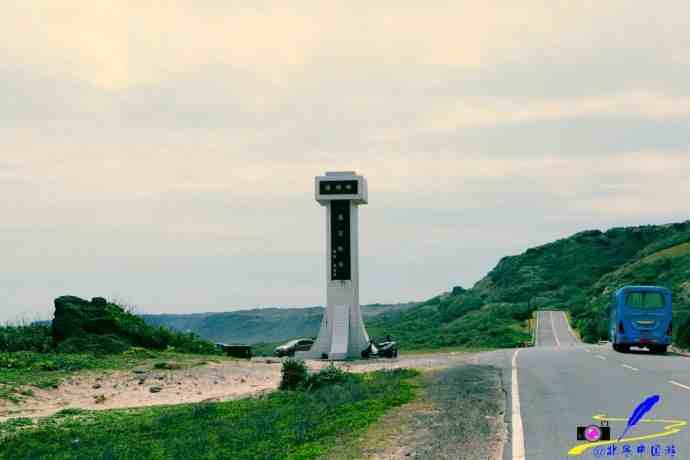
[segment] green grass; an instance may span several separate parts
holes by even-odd
[[[225,402],[104,411],[64,411],[28,427],[26,420],[0,425],[0,433],[4,438],[0,447],[0,459],[92,460],[107,459],[161,460],[168,459],[299,460],[314,459],[324,454],[340,440],[358,435],[390,408],[404,404],[415,398],[416,388],[411,379],[418,374],[414,371],[397,369],[393,371],[379,371],[367,374],[348,374],[347,381],[321,387],[314,391],[278,391],[262,397]]]
[[[367,327],[370,336],[378,337],[390,334],[400,345],[401,352],[451,348],[458,347],[462,349],[485,349],[518,347],[530,340],[530,332],[525,326],[525,322],[531,315],[531,309],[525,304],[512,304],[501,302],[482,304],[481,299],[470,291],[466,291],[456,296],[450,295],[443,298],[437,297],[409,310],[389,315],[385,314],[371,320]]]
[[[169,363],[176,363],[183,367],[190,367],[202,362],[227,360],[233,359],[215,355],[208,356],[195,354],[186,354],[164,351],[152,351],[137,348],[133,348],[126,352],[114,355],[104,355],[61,353],[13,352],[0,353],[0,398],[16,402],[31,396],[31,387],[44,388],[58,387],[62,380],[81,371],[96,370],[100,371],[132,368],[136,367],[153,368],[156,363],[164,362]]]
[[[252,345],[252,356],[260,356],[269,357],[273,355],[275,348],[287,342],[285,341],[278,342],[266,342],[256,343]]]

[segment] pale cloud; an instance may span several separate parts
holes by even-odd
[[[534,102],[470,99],[459,101],[450,109],[438,108],[435,112],[428,114],[425,126],[432,130],[451,130],[460,127],[476,127],[506,123],[515,123],[580,118],[633,117],[643,119],[659,119],[686,118],[690,117],[690,97],[676,97],[663,94],[641,91],[631,91],[627,93],[602,96],[560,99]]]
[[[690,168],[686,126],[690,120],[690,7],[686,2],[666,1],[663,6],[625,1],[589,2],[414,2],[251,2],[190,1],[150,2],[65,0],[60,2],[15,2],[4,6],[0,21],[0,195],[0,231],[2,319],[37,313],[48,317],[52,297],[64,294],[117,296],[139,305],[142,311],[202,311],[266,305],[315,305],[323,302],[323,209],[313,201],[313,177],[329,170],[357,170],[370,180],[370,204],[362,210],[362,295],[365,302],[422,299],[456,284],[470,285],[488,271],[500,257],[583,229],[687,219]]]
[[[595,2],[546,2],[539,0],[524,2],[426,2],[424,7],[398,2],[379,3],[298,1],[287,4],[257,2],[251,6],[237,2],[137,2],[102,0],[91,1],[67,0],[59,3],[44,1],[6,5],[1,21],[4,39],[0,48],[10,61],[53,75],[83,80],[104,89],[114,90],[186,78],[207,72],[210,68],[243,69],[251,77],[268,82],[272,97],[290,91],[295,81],[314,77],[310,69],[319,68],[320,72],[355,70],[381,72],[387,68],[398,72],[408,66],[470,69],[540,57],[559,58],[555,53],[570,55],[576,61],[585,53],[629,46],[636,36],[654,34],[652,45],[675,61],[687,62],[687,32],[682,18],[689,12],[685,2],[666,2],[666,8],[636,5],[623,1]]]

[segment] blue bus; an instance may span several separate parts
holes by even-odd
[[[665,353],[672,340],[672,302],[670,290],[663,287],[651,286],[626,286],[617,290],[613,296],[613,301],[609,310],[610,325],[609,330],[610,339],[613,345],[613,349],[620,352],[628,352],[631,346],[646,347],[653,353]]]

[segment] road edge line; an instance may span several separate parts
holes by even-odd
[[[572,328],[572,327],[569,320],[568,319],[568,313],[567,315],[565,310],[563,312],[568,329],[570,333],[574,340],[575,340],[576,344],[581,343],[581,341]]]
[[[680,383],[673,380],[670,380],[669,383],[671,383],[673,385],[683,388],[687,390],[690,390],[690,387],[686,385]]]
[[[512,460],[525,460],[524,439],[523,425],[520,412],[519,389],[517,366],[517,356],[520,351],[519,349],[514,352],[512,359],[511,388],[511,400],[512,404],[511,408],[512,416],[511,424],[512,438],[511,442],[512,446]]]
[[[553,319],[553,311],[550,311],[550,319],[552,330],[553,335],[556,342],[557,347],[561,347],[561,344],[559,339],[556,333],[556,331]]]

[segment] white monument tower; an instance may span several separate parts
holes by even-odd
[[[367,204],[367,183],[365,178],[352,172],[327,172],[325,176],[315,177],[315,198],[326,210],[327,303],[317,340],[309,351],[297,355],[306,358],[327,358],[333,360],[361,357],[361,352],[369,345],[369,338],[363,323],[359,301],[358,244],[358,205]]]

